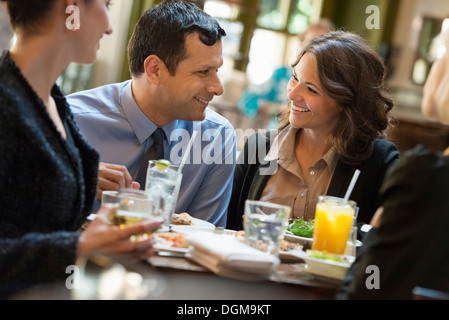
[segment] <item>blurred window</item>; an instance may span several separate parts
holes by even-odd
[[[287,36],[285,34],[264,29],[256,29],[252,38],[249,56],[249,61],[247,69],[248,80],[252,84],[260,84],[268,80],[275,69],[285,64],[285,62],[283,58],[286,45]]]
[[[313,0],[292,0],[293,3],[291,12],[288,23],[288,32],[292,34],[297,34],[301,33],[305,31],[309,23],[310,17],[313,12]]]
[[[290,0],[259,0],[259,13],[257,19],[257,25],[261,27],[276,30],[281,30],[285,28],[287,20],[290,2]]]
[[[204,2],[204,10],[216,18],[227,32],[227,36],[223,39],[223,46],[225,61],[224,69],[228,69],[224,73],[229,74],[229,65],[235,66],[236,61],[243,62],[243,66],[238,69],[245,70],[250,84],[259,84],[267,80],[275,69],[286,65],[298,42],[297,35],[304,32],[310,22],[310,18],[321,2],[314,0],[266,0],[252,1],[255,7],[251,7],[251,1],[227,0],[209,0]],[[245,19],[250,12],[258,12],[253,25],[249,25],[244,21],[238,21],[242,13]],[[230,58],[231,62],[225,59]]]

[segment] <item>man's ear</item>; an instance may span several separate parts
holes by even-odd
[[[144,64],[144,71],[148,80],[151,82],[155,83],[159,83],[161,76],[161,71],[162,71],[164,67],[164,63],[163,62],[158,56],[154,55],[150,55],[145,59]]]

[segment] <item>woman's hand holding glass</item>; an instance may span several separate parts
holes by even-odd
[[[111,206],[102,206],[97,213],[97,217],[91,221],[85,231],[83,231],[79,239],[78,246],[78,255],[105,254],[117,255],[127,259],[145,259],[157,253],[157,251],[153,246],[152,240],[148,238],[136,241],[135,236],[145,233],[157,230],[160,226],[160,222],[153,220],[145,220],[136,224],[122,228],[111,223],[111,218],[117,209]]]

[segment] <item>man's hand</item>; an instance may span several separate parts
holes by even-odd
[[[128,188],[139,189],[140,185],[138,182],[132,181],[132,178],[126,167],[122,165],[110,164],[111,163],[99,162],[99,173],[97,193],[97,200],[101,201],[101,195],[104,190],[111,190],[116,191],[122,188]]]

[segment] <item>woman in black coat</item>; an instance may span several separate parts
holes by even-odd
[[[4,51],[0,58],[0,271],[0,299],[34,285],[67,278],[66,268],[75,263],[78,256],[99,252],[109,254],[121,254],[134,258],[145,258],[155,252],[149,240],[136,245],[129,236],[159,227],[157,223],[143,223],[123,230],[110,224],[107,219],[111,209],[102,208],[84,232],[79,232],[82,224],[90,213],[96,194],[98,163],[98,154],[81,136],[61,91],[55,83],[60,74],[70,62],[91,63],[95,60],[99,41],[102,36],[111,32],[107,10],[110,1],[100,0],[63,1],[59,0],[36,1],[26,0],[8,0],[7,3],[11,18],[11,23],[17,36],[17,41],[10,51]]]

